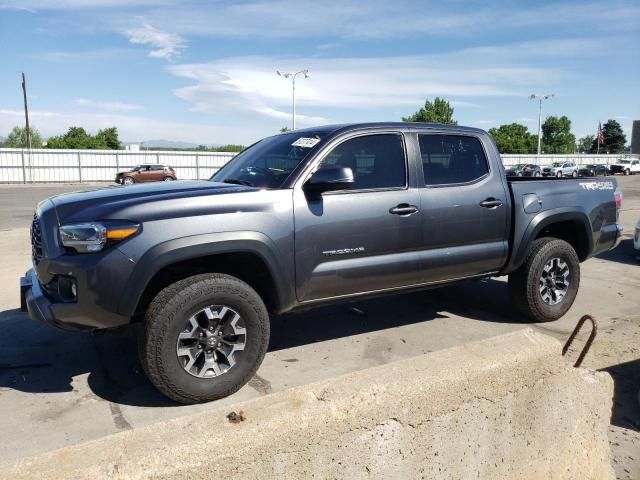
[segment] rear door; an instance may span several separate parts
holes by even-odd
[[[508,238],[509,206],[508,194],[501,169],[491,167],[486,154],[487,149],[479,137],[464,134],[438,133],[419,133],[417,137],[421,161],[420,175],[423,187],[420,191],[420,209],[422,213],[424,252],[423,281],[429,282],[466,277],[499,270],[506,260],[508,249]]]
[[[341,139],[320,153],[318,168],[338,166],[352,168],[355,182],[350,189],[325,193],[318,197],[306,195],[301,185],[308,176],[294,188],[296,289],[299,301],[308,301],[387,289],[420,283],[421,265],[416,255],[421,246],[422,226],[418,203],[420,199],[417,189],[410,186],[410,169],[404,137],[400,132],[355,134]]]
[[[161,181],[164,179],[165,173],[165,169],[164,165],[155,164],[151,166],[150,179],[150,181]]]

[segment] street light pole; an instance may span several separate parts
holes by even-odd
[[[307,69],[306,69],[293,73],[287,73],[276,71],[277,75],[287,79],[291,78],[292,84],[292,130],[296,130],[296,113],[295,90],[295,86],[296,78],[299,74],[303,74],[305,78],[309,78],[309,73]]]
[[[542,104],[543,100],[546,100],[554,96],[552,92],[551,94],[541,95],[531,94],[529,99],[533,100],[534,99],[538,99],[539,103],[538,126],[538,137],[537,152],[537,156],[540,156],[541,152],[541,124],[542,108]]]

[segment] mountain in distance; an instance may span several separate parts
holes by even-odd
[[[161,139],[156,140],[148,140],[141,142],[139,142],[142,147],[149,148],[158,148],[181,149],[194,149],[200,145],[204,145],[207,147],[217,147],[222,144],[198,144],[180,141],[176,141]],[[133,143],[138,143],[136,142],[130,142]]]

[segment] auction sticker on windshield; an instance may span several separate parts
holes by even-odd
[[[315,138],[311,138],[301,137],[294,142],[293,141],[292,146],[297,146],[305,148],[311,148],[315,146],[320,140],[321,139]]]

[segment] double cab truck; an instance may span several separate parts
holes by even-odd
[[[437,287],[463,280],[508,275],[508,294],[519,318],[542,323],[560,318],[573,304],[580,284],[580,263],[615,246],[622,230],[617,222],[622,196],[615,179],[508,178],[492,138],[480,129],[421,123],[370,123],[318,127],[279,134],[259,141],[241,152],[207,181],[186,181],[120,186],[56,196],[39,203],[31,226],[32,267],[21,280],[22,304],[32,318],[66,330],[107,329],[140,323],[140,361],[151,382],[164,394],[181,403],[212,401],[235,392],[253,376],[268,350],[271,315],[383,294]]]

